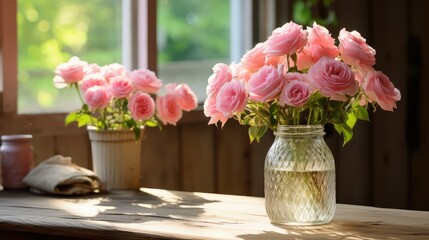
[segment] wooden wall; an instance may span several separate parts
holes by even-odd
[[[334,5],[340,25],[360,32],[377,51],[377,62],[376,67],[388,75],[402,93],[402,98],[395,113],[378,111],[371,116],[371,123],[358,123],[353,141],[342,148],[340,138],[328,126],[326,139],[334,154],[337,166],[337,202],[399,208],[429,210],[429,174],[426,173],[429,168],[429,108],[429,95],[424,92],[429,86],[429,75],[424,69],[429,69],[429,36],[424,24],[429,22],[429,17],[426,13],[428,2],[423,0],[365,0],[342,1],[337,0]],[[260,143],[249,144],[246,127],[230,120],[222,131],[214,126],[207,126],[208,119],[204,117],[202,111],[198,110],[184,115],[177,127],[169,126],[160,131],[156,129],[147,129],[144,134],[142,164],[143,171],[142,186],[180,190],[263,196],[263,169],[264,157],[273,139],[272,134],[267,134]],[[37,163],[55,154],[71,156],[76,163],[84,167],[91,168],[90,146],[86,131],[72,126],[64,127],[63,123],[64,115],[32,116],[16,116],[4,114],[0,117],[0,135],[14,133],[30,133],[34,135],[33,142]],[[340,29],[334,29],[332,35],[336,37]]]
[[[207,126],[207,119],[199,112],[194,112],[194,121],[182,123],[177,127],[167,127],[161,133],[156,129],[147,129],[143,146],[144,151],[143,162],[143,184],[155,187],[164,187],[189,191],[204,191],[246,195],[263,196],[263,164],[265,155],[274,137],[270,134],[259,144],[249,144],[247,128],[239,125],[233,121],[228,122],[224,129],[218,129],[213,125]]]
[[[429,16],[425,10],[428,9],[428,2],[420,0],[411,0],[408,9],[408,24],[407,65],[408,69],[407,76],[407,92],[408,102],[403,103],[409,107],[406,113],[407,141],[409,167],[409,187],[411,206],[412,208],[429,210],[429,174],[426,173],[429,168],[429,95],[426,91],[429,87],[429,72],[424,70],[429,70],[429,34],[426,25],[429,21]]]

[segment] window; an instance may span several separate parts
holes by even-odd
[[[196,93],[200,102],[204,101],[205,97],[205,88],[207,84],[207,79],[211,74],[213,65],[218,62],[229,62],[230,54],[230,0],[205,0],[203,4],[200,0],[159,0],[157,4],[157,38],[158,60],[158,74],[164,83],[172,81],[177,82],[187,82]]]
[[[54,69],[59,63],[67,61],[71,56],[75,55],[86,61],[97,63],[101,65],[109,63],[122,61],[121,42],[122,20],[121,1],[115,0],[55,0],[18,0],[17,22],[18,28],[18,113],[59,112],[76,108],[80,103],[74,91],[60,90],[54,88],[52,82]]]
[[[188,83],[197,95],[199,102],[203,102],[206,97],[205,92],[208,77],[212,74],[212,68],[216,63],[221,62],[228,64],[232,61],[238,62],[245,51],[249,50],[252,46],[251,25],[251,1],[245,0],[205,0],[203,4],[200,0],[157,0],[157,38],[158,60],[158,75],[165,82],[175,81]]]
[[[2,73],[5,83],[3,83],[3,112],[25,114],[66,112],[79,106],[80,102],[73,91],[59,90],[53,87],[52,80],[54,75],[53,71],[57,64],[68,60],[71,56],[76,55],[89,62],[104,64],[115,62],[123,62],[127,54],[134,54],[125,63],[128,68],[137,66],[146,67],[142,55],[150,55],[152,50],[140,45],[154,46],[156,44],[142,43],[142,30],[141,26],[130,26],[127,32],[124,26],[143,23],[142,19],[148,18],[149,14],[142,14],[140,6],[156,4],[158,18],[146,23],[149,30],[157,20],[158,56],[157,68],[159,77],[166,83],[170,81],[179,82],[187,82],[196,92],[201,103],[204,99],[207,79],[211,74],[213,65],[218,62],[230,63],[233,55],[239,56],[251,47],[251,37],[243,37],[243,30],[250,30],[251,18],[242,18],[243,11],[251,12],[248,7],[252,4],[247,0],[208,0],[203,3],[198,0],[159,0],[155,2],[147,0],[56,0],[15,0],[1,1],[2,13],[11,11],[1,17],[3,27],[2,34],[2,66],[6,69]],[[12,14],[17,11],[16,20],[17,38],[5,35],[10,32],[4,26],[10,26],[10,21],[14,21]],[[154,62],[149,59],[149,66],[154,66]],[[242,45],[243,39],[247,39],[248,43]],[[17,56],[17,66],[13,61]],[[9,49],[11,43],[16,45]],[[17,67],[18,76],[14,74]],[[12,79],[18,79],[17,83]]]

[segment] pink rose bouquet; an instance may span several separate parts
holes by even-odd
[[[99,66],[96,64],[90,64],[81,60],[77,57],[72,57],[69,61],[58,65],[55,70],[54,85],[58,88],[71,87],[76,89],[82,102],[82,108],[72,112],[65,118],[66,125],[76,121],[79,127],[89,125],[96,127],[97,129],[114,130],[121,130],[128,129],[134,131],[136,138],[139,138],[141,127],[146,126],[153,127],[168,124],[176,125],[182,116],[182,111],[190,111],[197,107],[197,99],[194,93],[187,84],[179,84],[171,83],[164,86],[167,93],[158,96],[158,93],[162,87],[162,81],[158,79],[155,73],[146,69],[140,69],[132,71],[128,71],[123,65],[116,63],[103,66]]]
[[[204,104],[204,114],[210,118],[209,124],[216,124],[221,121],[222,127],[229,118],[233,118],[243,125],[249,125],[249,135],[251,141],[255,140],[259,141],[268,129],[275,131],[278,125],[324,125],[330,122],[344,138],[344,143],[350,141],[353,135],[353,128],[358,120],[369,120],[368,109],[371,105],[375,111],[378,107],[387,111],[393,111],[396,107],[396,102],[402,98],[400,92],[385,74],[374,69],[375,61],[375,50],[367,44],[365,39],[356,31],[349,32],[345,28],[340,31],[338,47],[326,28],[315,23],[310,27],[306,28],[290,21],[283,26],[274,30],[265,42],[259,43],[245,54],[238,64],[233,63],[229,65],[219,63],[214,66],[213,73],[208,79],[207,98]],[[71,83],[76,72],[69,73]]]

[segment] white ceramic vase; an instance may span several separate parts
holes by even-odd
[[[93,169],[96,174],[102,181],[102,190],[124,190],[139,189],[141,186],[141,138],[137,140],[135,138],[134,131],[122,130],[98,130],[93,127],[88,127],[89,138],[91,143]]]

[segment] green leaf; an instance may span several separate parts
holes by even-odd
[[[269,124],[272,128],[273,127],[278,125],[278,120],[277,115],[271,115],[269,118]]]
[[[154,127],[158,126],[158,122],[155,120],[146,120],[144,124],[149,127]]]
[[[359,106],[354,107],[353,112],[354,116],[358,119],[361,120],[370,121],[368,112],[366,108],[362,106],[357,105]]]
[[[125,120],[126,127],[131,129],[132,128],[136,128],[137,126],[137,122],[133,119],[132,118],[128,119],[126,122]]]
[[[66,126],[75,121],[77,121],[77,114],[76,112],[72,112],[68,114],[65,119],[65,124]]]
[[[135,136],[135,140],[138,140],[140,137],[141,133],[141,129],[136,127],[132,129],[134,130],[133,131]]]
[[[353,137],[353,132],[352,128],[351,128],[344,123],[340,123],[338,124],[334,124],[334,127],[339,134],[343,136],[344,142],[343,141],[343,146],[350,141]]]
[[[124,99],[122,103],[122,109],[123,111],[127,111],[128,109],[128,100],[126,99]]]
[[[256,139],[259,129],[259,127],[257,126],[250,126],[248,130],[248,134],[250,139],[250,143],[251,143]]]
[[[280,108],[280,105],[279,105],[275,103],[274,103],[270,105],[269,109],[270,115],[275,115],[279,112]]]
[[[311,100],[311,103],[314,104],[315,107],[325,107],[328,103],[328,99],[325,97],[319,94],[314,94],[314,100]]]
[[[248,115],[243,117],[242,115],[240,122],[241,125],[250,125],[250,121],[253,119]]]
[[[257,114],[263,117],[268,117],[270,116],[270,112],[268,111],[271,109],[267,109],[260,107],[262,108],[258,108],[257,112],[259,113]]]
[[[255,126],[250,126],[248,132],[250,140],[250,144],[251,143],[255,140],[258,142],[260,142],[260,140],[267,130],[269,128],[266,126],[261,126],[263,127]]]
[[[348,112],[347,117],[346,123],[349,128],[350,126],[351,131],[355,125],[357,121],[357,119],[353,113],[349,113]]]
[[[89,112],[89,106],[87,104],[83,104],[82,109],[84,112]]]
[[[77,114],[77,116],[76,120],[78,123],[78,127],[80,127],[90,124],[92,119],[91,120],[91,116],[88,114]]]

